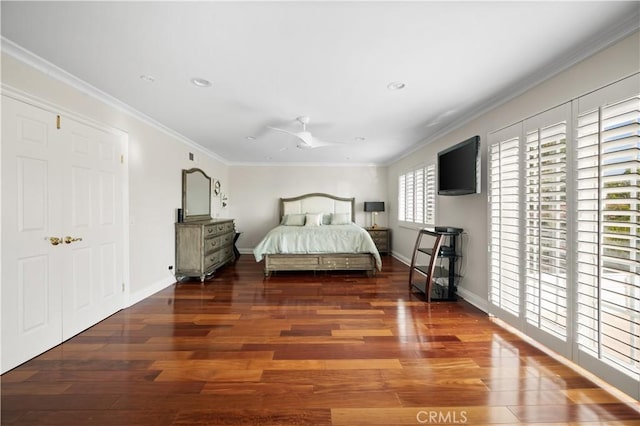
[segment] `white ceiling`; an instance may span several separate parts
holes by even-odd
[[[638,28],[640,2],[414,2],[54,2],[1,2],[3,38],[68,72],[217,155],[229,164],[329,163],[334,164],[389,164],[496,104],[519,93]],[[266,128],[272,126],[301,131],[295,119],[302,114],[312,117],[308,128],[315,137],[351,144],[307,150],[296,149],[295,138]],[[212,87],[198,88],[189,81],[194,77],[210,80]],[[391,92],[386,86],[393,81],[405,83],[405,89]],[[154,77],[152,82],[139,78],[144,75]]]

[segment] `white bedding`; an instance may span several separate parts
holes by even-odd
[[[381,270],[382,263],[379,253],[369,233],[364,229],[354,223],[343,225],[301,226],[286,226],[280,225],[269,231],[259,244],[254,249],[254,255],[257,262],[261,261],[265,254],[308,254],[331,253],[370,253],[374,255],[377,269]]]

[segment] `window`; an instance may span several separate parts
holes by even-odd
[[[418,168],[399,176],[398,182],[398,221],[429,225],[435,224],[435,196],[436,192],[435,179],[435,165],[429,165],[427,166]]]
[[[488,136],[490,248],[489,287],[489,311],[554,350],[573,360],[636,398],[640,395],[640,217],[640,73]]]

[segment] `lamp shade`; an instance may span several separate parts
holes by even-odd
[[[364,211],[367,212],[381,212],[385,211],[384,202],[378,201],[374,201],[376,202],[364,202]]]

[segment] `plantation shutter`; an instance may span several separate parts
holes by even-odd
[[[399,175],[398,186],[398,221],[406,221],[406,175]]]
[[[425,216],[424,223],[428,225],[435,225],[435,212],[436,190],[436,168],[434,164],[428,165],[425,169]]]
[[[501,131],[489,135],[489,174],[488,178],[490,219],[490,267],[489,300],[491,307],[490,311],[498,317],[511,322],[520,315],[520,213],[521,208],[519,167],[520,163],[520,135],[521,125],[516,125]]]
[[[640,219],[639,209],[640,197],[640,96],[630,96],[629,88],[620,92],[620,86],[629,86],[628,82],[603,89],[581,101],[578,112],[577,145],[577,216],[578,220],[577,241],[577,344],[583,363],[590,359],[598,361],[594,368],[613,378],[613,374],[606,366],[636,380],[627,382],[631,388],[636,387],[640,368]],[[639,93],[638,77],[631,80],[630,90]]]
[[[415,171],[415,211],[414,222],[419,223],[424,223],[425,211],[425,179],[424,168],[420,168]]]
[[[415,177],[413,172],[411,172],[406,174],[406,193],[405,216],[405,220],[408,222],[414,222],[414,212],[415,200],[414,196],[415,192]]]
[[[525,121],[524,125],[525,137],[525,201],[524,210],[525,260],[524,271],[526,332],[561,353],[569,354],[569,346],[565,344],[567,340],[568,314],[567,223],[567,148],[568,126],[567,121],[571,116],[570,104],[565,104]],[[539,329],[545,335],[536,335]]]

